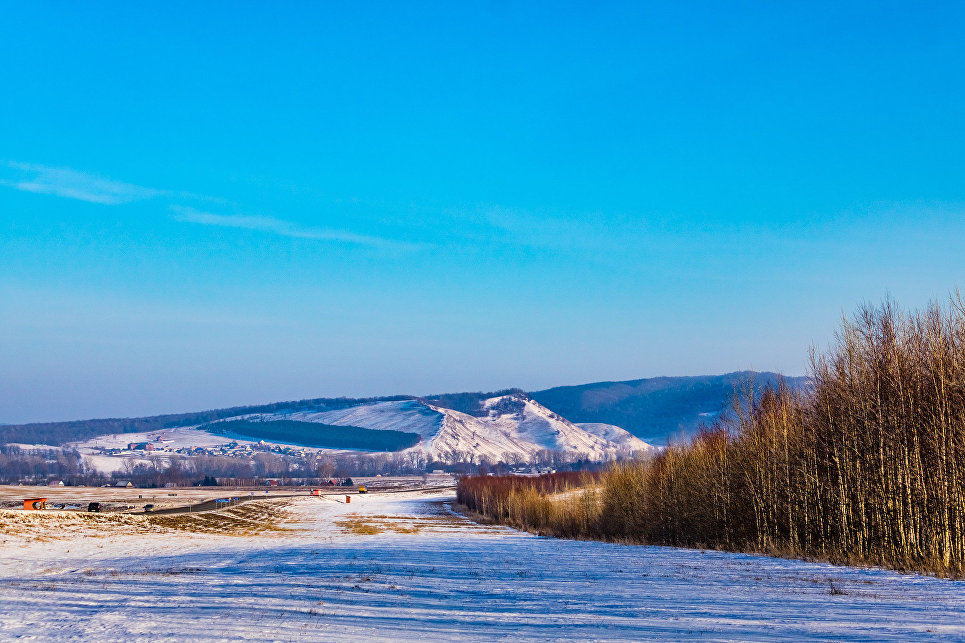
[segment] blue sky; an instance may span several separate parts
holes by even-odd
[[[9,2],[0,29],[0,422],[137,415],[309,397],[527,388],[664,375],[717,373],[748,368],[803,374],[809,345],[827,346],[841,314],[889,294],[909,308],[946,296],[963,276],[965,107],[961,3],[569,3],[190,3],[90,5]]]

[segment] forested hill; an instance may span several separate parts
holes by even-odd
[[[722,375],[704,376],[663,377],[617,382],[602,382],[573,386],[563,386],[530,393],[534,400],[573,422],[598,422],[620,426],[641,439],[656,445],[665,444],[668,438],[680,435],[691,436],[700,424],[712,422],[720,412],[729,407],[734,395],[750,382],[757,388],[776,384],[780,375],[770,372],[741,371]],[[805,377],[788,377],[784,380],[793,388],[805,385],[809,379]]]

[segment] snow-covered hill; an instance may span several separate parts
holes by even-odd
[[[478,415],[472,415],[416,399],[381,401],[333,410],[322,408],[314,410],[282,411],[265,414],[246,414],[245,419],[266,421],[291,420],[382,430],[394,430],[417,433],[421,442],[412,449],[421,451],[431,459],[443,461],[480,460],[484,458],[492,462],[532,462],[544,450],[562,452],[572,459],[587,459],[597,461],[647,452],[653,447],[617,426],[600,424],[576,425],[522,394],[511,394],[485,399]]]

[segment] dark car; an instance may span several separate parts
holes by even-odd
[[[88,512],[101,512],[101,504],[98,502],[90,502],[87,509]]]
[[[154,504],[148,504],[144,505],[144,510],[145,512],[149,512],[153,511],[154,507]]]

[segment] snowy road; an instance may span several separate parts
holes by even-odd
[[[910,639],[965,640],[965,582],[731,554],[544,539],[502,528],[478,526],[446,512],[445,493],[412,493],[360,496],[347,505],[325,497],[263,503],[279,515],[278,529],[245,536],[204,533],[129,519],[116,525],[48,514],[29,523],[7,511],[0,553],[0,638],[142,640],[159,638],[256,640],[465,639],[671,639],[730,640],[789,639],[906,640]]]

